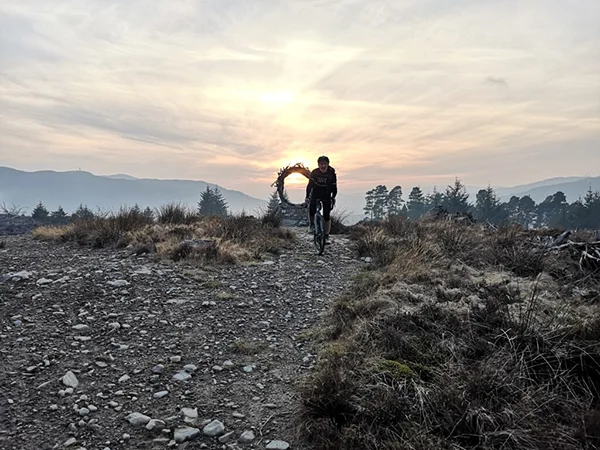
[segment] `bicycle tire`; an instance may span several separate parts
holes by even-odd
[[[324,225],[324,221],[323,217],[319,214],[316,215],[315,232],[315,244],[318,251],[318,255],[321,256],[324,252],[325,246]]]

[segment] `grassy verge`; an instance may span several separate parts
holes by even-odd
[[[292,233],[260,218],[244,215],[221,217],[199,217],[178,204],[170,204],[158,209],[156,222],[136,209],[122,209],[114,213],[75,222],[71,224],[57,227],[45,226],[36,228],[33,232],[34,239],[55,241],[72,242],[95,248],[130,248],[135,254],[151,253],[161,258],[228,264],[257,260],[268,254],[277,254],[291,243],[294,238]]]
[[[298,418],[299,429],[312,447],[320,449],[587,449],[600,445],[600,281],[597,273],[581,273],[570,253],[543,252],[534,243],[537,236],[520,229],[491,230],[445,223],[396,222],[353,228],[352,233],[357,254],[374,258],[374,266],[358,276],[351,287],[332,305],[319,329],[320,352],[316,371],[301,384],[302,410]]]

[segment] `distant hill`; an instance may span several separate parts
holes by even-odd
[[[118,179],[137,180],[138,178],[125,174],[116,174],[112,175],[106,175],[105,177],[107,178]]]
[[[562,191],[565,195],[569,203],[576,201],[579,197],[583,198],[590,187],[594,191],[600,191],[600,176],[596,177],[574,177],[545,180],[541,182],[528,185],[518,186],[506,190],[498,189],[498,194],[503,201],[508,201],[513,194],[519,197],[528,195],[537,203],[544,201],[547,196],[552,195],[558,191]]]
[[[202,192],[209,185],[212,189],[215,185],[202,181],[176,180],[139,179],[125,175],[99,176],[83,171],[68,171],[64,172],[48,171],[28,172],[0,166],[0,202],[27,208],[29,213],[40,200],[50,210],[55,210],[60,204],[66,212],[73,212],[81,203],[93,209],[113,210],[123,206],[132,206],[137,203],[142,207],[155,207],[172,202],[181,202],[195,208]],[[218,186],[233,213],[244,211],[253,213],[266,202],[243,193]]]

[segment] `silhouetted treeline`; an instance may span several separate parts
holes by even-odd
[[[457,178],[454,184],[447,186],[443,192],[435,190],[427,195],[418,187],[413,187],[405,201],[403,197],[402,187],[396,186],[390,190],[384,185],[380,185],[366,193],[365,217],[372,220],[380,220],[389,216],[398,215],[413,219],[419,218],[434,208],[441,207],[450,213],[470,214],[479,222],[487,222],[494,225],[516,223],[528,228],[539,228],[600,229],[600,193],[589,190],[584,197],[569,204],[563,192],[559,191],[538,204],[529,196],[518,197],[513,195],[508,202],[502,202],[491,187],[479,190],[473,203],[462,182]]]

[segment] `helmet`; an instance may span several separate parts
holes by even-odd
[[[323,155],[318,158],[318,163],[324,162],[328,164],[330,163],[328,162],[330,162],[328,157]]]

